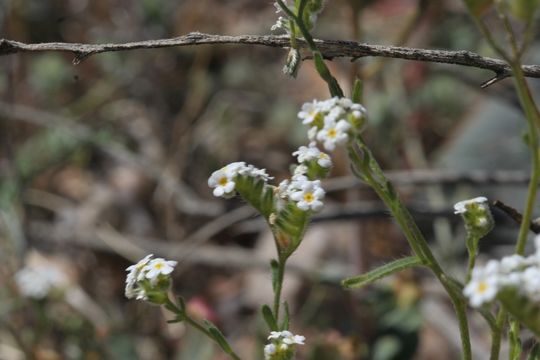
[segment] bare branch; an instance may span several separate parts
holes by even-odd
[[[63,43],[56,42],[50,43],[29,44],[0,38],[0,56],[5,55],[26,52],[41,52],[48,51],[69,52],[75,55],[74,62],[75,64],[92,55],[106,52],[199,45],[206,44],[237,44],[258,45],[283,48],[289,48],[289,38],[285,36],[274,36],[242,35],[236,36],[216,35],[194,32],[186,35],[173,38],[124,43],[98,44]],[[510,66],[501,60],[482,56],[468,51],[456,51],[421,49],[414,48],[366,44],[351,41],[329,40],[314,40],[326,59],[332,59],[338,57],[348,57],[354,60],[363,57],[381,57],[460,65],[494,71],[497,80],[510,76],[511,72]],[[523,65],[523,71],[527,77],[540,78],[540,65]],[[299,45],[306,48],[305,42],[298,38]]]

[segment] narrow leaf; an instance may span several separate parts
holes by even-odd
[[[404,258],[388,263],[369,272],[364,274],[342,280],[342,285],[346,288],[360,288],[392,274],[399,271],[412,267],[417,266],[421,266],[422,264],[421,260],[415,256],[413,256]]]
[[[207,329],[214,339],[222,349],[222,350],[228,354],[231,354],[233,351],[229,344],[222,333],[220,331],[215,325],[210,322],[206,320],[204,322],[206,326]]]
[[[278,327],[277,322],[272,312],[272,311],[268,305],[264,305],[261,307],[261,311],[264,319],[271,331],[277,331]]]

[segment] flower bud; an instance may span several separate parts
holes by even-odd
[[[464,220],[466,229],[470,237],[477,239],[481,238],[488,234],[494,228],[494,221],[489,206],[487,198],[483,197],[478,197],[476,198],[459,202],[454,205],[455,214],[460,214]]]

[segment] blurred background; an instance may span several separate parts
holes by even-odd
[[[67,53],[25,53],[0,57],[0,359],[226,359],[207,339],[181,324],[166,324],[171,316],[159,308],[124,298],[125,268],[149,253],[180,262],[174,273],[174,292],[184,297],[193,316],[215,321],[244,359],[260,359],[268,331],[259,316],[260,305],[272,302],[268,261],[275,256],[274,243],[262,220],[240,200],[223,201],[212,197],[206,181],[212,171],[232,161],[245,161],[265,169],[279,181],[288,175],[293,151],[307,141],[306,130],[296,116],[303,102],[329,97],[310,60],[304,61],[296,80],[282,74],[285,49],[236,45],[207,45],[99,54],[78,63]],[[524,204],[529,156],[522,140],[525,125],[509,78],[483,90],[478,86],[493,75],[480,69],[376,58],[336,59],[328,64],[348,94],[356,76],[364,81],[364,103],[370,115],[365,137],[447,269],[462,280],[465,260],[464,230],[452,207],[456,201],[483,195],[520,209]],[[326,209],[316,217],[297,253],[291,259],[283,293],[291,306],[292,331],[307,336],[307,345],[299,349],[298,359],[459,359],[458,327],[446,295],[430,275],[420,270],[405,272],[362,291],[342,291],[340,280],[410,253],[407,243],[374,193],[350,176],[345,152],[334,152],[335,168],[324,186],[327,191]],[[194,31],[223,35],[268,34],[277,17],[271,0],[139,0],[3,0],[0,4],[0,37],[29,43],[48,42],[107,43],[174,37]],[[328,2],[314,30],[316,38],[352,40],[380,44],[475,51],[486,56],[495,56],[481,38],[458,0],[336,0]],[[482,260],[512,252],[518,226],[494,208],[497,230],[481,241]],[[486,322],[474,314],[470,315],[475,359],[487,359],[489,339]],[[527,63],[535,61],[534,42]]]

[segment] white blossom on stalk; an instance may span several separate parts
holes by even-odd
[[[146,272],[145,277],[152,282],[156,282],[160,275],[169,275],[174,269],[177,263],[176,261],[168,261],[162,258],[157,258],[152,260],[145,266]]]
[[[336,145],[341,145],[347,142],[349,138],[348,131],[352,126],[345,120],[340,120],[336,122],[329,118],[325,118],[325,124],[324,128],[317,133],[317,140],[321,141],[323,145],[326,150],[331,151],[335,150]]]
[[[282,331],[272,331],[268,337],[271,342],[264,347],[265,360],[284,359],[291,359],[294,354],[296,345],[304,345],[305,337],[300,335],[296,335],[287,330]]]
[[[165,293],[170,285],[170,275],[174,269],[174,266],[178,263],[175,261],[169,261],[162,258],[158,258],[152,259],[153,255],[151,254],[146,256],[134,265],[129,266],[126,270],[128,273],[126,279],[125,296],[129,299],[134,298],[138,300],[149,300],[157,303],[166,297]]]
[[[323,205],[322,199],[324,199],[325,194],[324,190],[320,186],[320,181],[318,180],[312,181],[306,180],[295,185],[298,186],[299,190],[293,192],[290,196],[291,200],[295,201],[298,208],[304,211],[318,211],[322,209]]]

